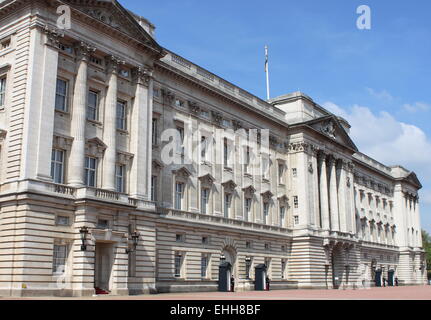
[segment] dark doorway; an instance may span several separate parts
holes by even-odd
[[[228,262],[222,262],[219,267],[219,276],[218,291],[223,292],[230,292],[231,290],[231,282],[230,284],[232,265]]]
[[[388,273],[388,286],[394,286],[394,275],[395,271],[393,270],[389,270]]]
[[[382,282],[381,277],[382,275],[382,271],[383,270],[379,269],[375,271],[375,283],[376,287],[380,287],[382,286]]]

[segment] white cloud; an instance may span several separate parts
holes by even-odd
[[[403,109],[409,112],[414,113],[420,111],[427,111],[431,109],[431,106],[425,103],[419,102],[414,103],[416,104],[405,104],[403,105]]]
[[[427,178],[431,176],[431,142],[423,131],[419,128],[413,125],[404,123],[397,120],[387,112],[380,112],[376,114],[366,107],[356,105],[348,109],[342,108],[331,102],[328,102],[323,105],[330,111],[345,118],[351,125],[351,136],[353,140],[357,145],[360,151],[387,165],[401,165],[417,173],[421,181],[426,183]]]
[[[384,100],[389,102],[394,100],[394,98],[387,90],[377,91],[371,88],[366,88],[366,89],[370,95],[380,100]]]

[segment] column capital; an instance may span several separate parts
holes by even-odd
[[[43,29],[43,31],[46,35],[47,36],[47,40],[46,44],[55,48],[58,50],[59,49],[60,39],[64,37],[64,33],[60,32],[57,28],[51,28],[47,25],[45,25]]]
[[[120,66],[125,65],[125,61],[118,57],[111,54],[105,57],[107,69],[107,73],[112,73],[117,74]]]
[[[90,56],[96,51],[96,47],[95,47],[88,43],[83,41],[80,41],[75,44],[75,46],[76,56],[78,60],[81,60],[88,61]]]
[[[333,154],[329,154],[327,160],[329,165],[331,166],[335,166],[337,161],[337,159]]]
[[[148,86],[153,76],[153,71],[151,68],[144,66],[138,66],[132,70],[132,74],[133,80],[136,84],[147,86]]]

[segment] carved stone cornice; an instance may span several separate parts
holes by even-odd
[[[87,43],[83,41],[79,41],[79,42],[75,44],[75,48],[76,56],[78,60],[82,60],[89,61],[90,56],[96,51],[96,47],[92,46],[92,45]]]
[[[220,112],[212,111],[211,112],[212,116],[212,120],[213,120],[215,124],[220,125],[221,125],[223,118],[221,113]]]
[[[304,142],[299,142],[295,143],[290,143],[288,146],[288,152],[291,153],[303,152],[307,152],[309,148],[309,144]]]
[[[142,66],[138,66],[132,70],[132,74],[133,80],[136,83],[141,85],[148,86],[153,76],[152,69]]]
[[[120,58],[113,55],[109,55],[105,57],[106,64],[107,70],[106,68],[107,73],[112,73],[117,74],[119,70],[120,66],[125,65],[125,61]]]
[[[57,28],[49,28],[48,24],[47,26],[46,24],[43,29],[43,30],[47,37],[47,42],[46,44],[53,47],[57,49],[59,49],[60,39],[64,37],[64,33],[59,31]]]

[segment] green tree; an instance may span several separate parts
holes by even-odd
[[[431,236],[424,230],[422,230],[422,236],[423,248],[425,252],[425,256],[427,267],[428,275],[428,279],[431,279]]]

